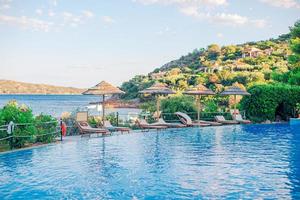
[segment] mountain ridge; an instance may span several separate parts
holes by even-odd
[[[0,79],[0,94],[75,94],[81,94],[85,89],[76,88],[74,87],[70,87],[56,86],[48,84],[43,84],[29,83],[11,80],[6,80]]]

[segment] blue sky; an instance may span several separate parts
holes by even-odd
[[[137,74],[145,74],[160,66],[197,48],[205,47],[213,42],[221,45],[241,43],[266,39],[288,32],[288,28],[300,17],[300,0],[294,0],[38,0],[0,0],[0,79],[5,79],[29,82],[79,87],[90,87],[103,80],[119,85]]]

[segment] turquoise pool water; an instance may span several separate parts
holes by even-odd
[[[9,153],[0,155],[0,199],[125,199],[256,199],[300,199],[300,128],[287,125],[250,125],[248,126],[230,126],[183,129],[163,132],[134,133],[103,138],[89,139],[83,139],[27,150]]]

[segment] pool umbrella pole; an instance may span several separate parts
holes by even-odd
[[[105,116],[105,96],[103,93],[102,100],[102,114],[103,124],[104,126]]]
[[[110,84],[104,81],[101,82],[95,86],[90,88],[81,94],[86,95],[101,95],[102,97],[102,118],[103,124],[104,126],[105,118],[105,95],[122,94],[124,94],[124,92],[118,88],[113,86]]]
[[[176,94],[175,93],[175,92],[168,88],[165,84],[161,83],[154,83],[152,86],[141,91],[138,93],[144,94],[148,94],[155,95],[156,97],[156,107],[157,117],[156,115],[157,120],[159,119],[160,101],[160,95]]]
[[[247,95],[251,95],[251,94],[244,90],[236,86],[231,86],[229,87],[219,94],[224,96],[227,95],[234,95],[234,111],[233,116],[234,114],[234,119],[236,119],[236,116],[237,112],[236,114],[237,108],[236,110],[237,99],[237,95],[243,96]]]
[[[204,95],[214,95],[215,93],[211,90],[205,87],[204,85],[200,84],[196,86],[185,91],[183,94],[189,95],[193,95],[196,96],[196,100],[197,114],[197,119],[199,122],[200,118],[201,104],[201,96]]]
[[[237,99],[237,95],[234,95],[234,116],[236,119],[236,114],[237,108],[236,110]]]
[[[199,121],[200,120],[200,116],[201,104],[201,95],[196,95],[196,99],[197,109],[197,120]]]
[[[160,97],[161,96],[157,95],[156,108],[157,115],[157,119],[159,119],[159,115],[160,105]]]

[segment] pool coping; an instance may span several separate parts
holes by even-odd
[[[77,138],[81,139],[84,138],[80,135],[73,135],[71,136],[67,136],[61,141],[56,141],[51,143],[36,145],[31,146],[18,149],[16,149],[0,152],[0,155],[2,155],[17,152],[22,151],[39,148],[53,145],[66,143],[67,142],[71,142],[76,140],[70,140],[65,138]],[[91,137],[83,137],[85,138],[89,138],[89,139],[110,137],[114,136],[125,135],[135,132],[134,133],[140,132],[142,133],[155,132],[153,131],[150,131],[133,130],[129,133],[117,133],[105,136]],[[155,131],[156,132],[162,132],[160,131]]]
[[[9,150],[9,151],[0,152],[0,156],[1,155],[17,152],[27,150],[38,148],[47,146],[54,145],[62,142],[60,140],[59,142],[55,142],[46,144],[42,144],[33,146],[26,147],[18,149]]]
[[[76,141],[74,140],[66,140],[66,138],[82,138],[82,136],[78,135],[73,135],[71,136],[66,136],[61,142],[60,140],[58,141],[46,144],[42,144],[23,148],[10,150],[8,151],[0,152],[0,155],[2,155],[17,152],[27,150],[44,147],[58,144],[62,144],[66,142]],[[125,133],[115,132],[113,134],[104,136],[92,137],[88,137],[89,139],[110,137],[114,136],[125,135],[133,133],[149,133],[153,132],[160,133],[166,131],[164,130],[158,130],[150,129],[147,131],[143,131],[143,129],[139,129],[135,130],[131,130],[129,133]],[[288,123],[269,123],[271,124],[263,123],[257,123],[253,124],[244,124],[228,125],[224,125],[219,127],[230,126],[238,126],[257,125],[267,125],[286,124],[290,124]],[[165,130],[176,130],[190,128],[208,128],[206,127],[186,127],[182,128],[169,128]],[[215,127],[213,126],[207,126],[210,127]]]

